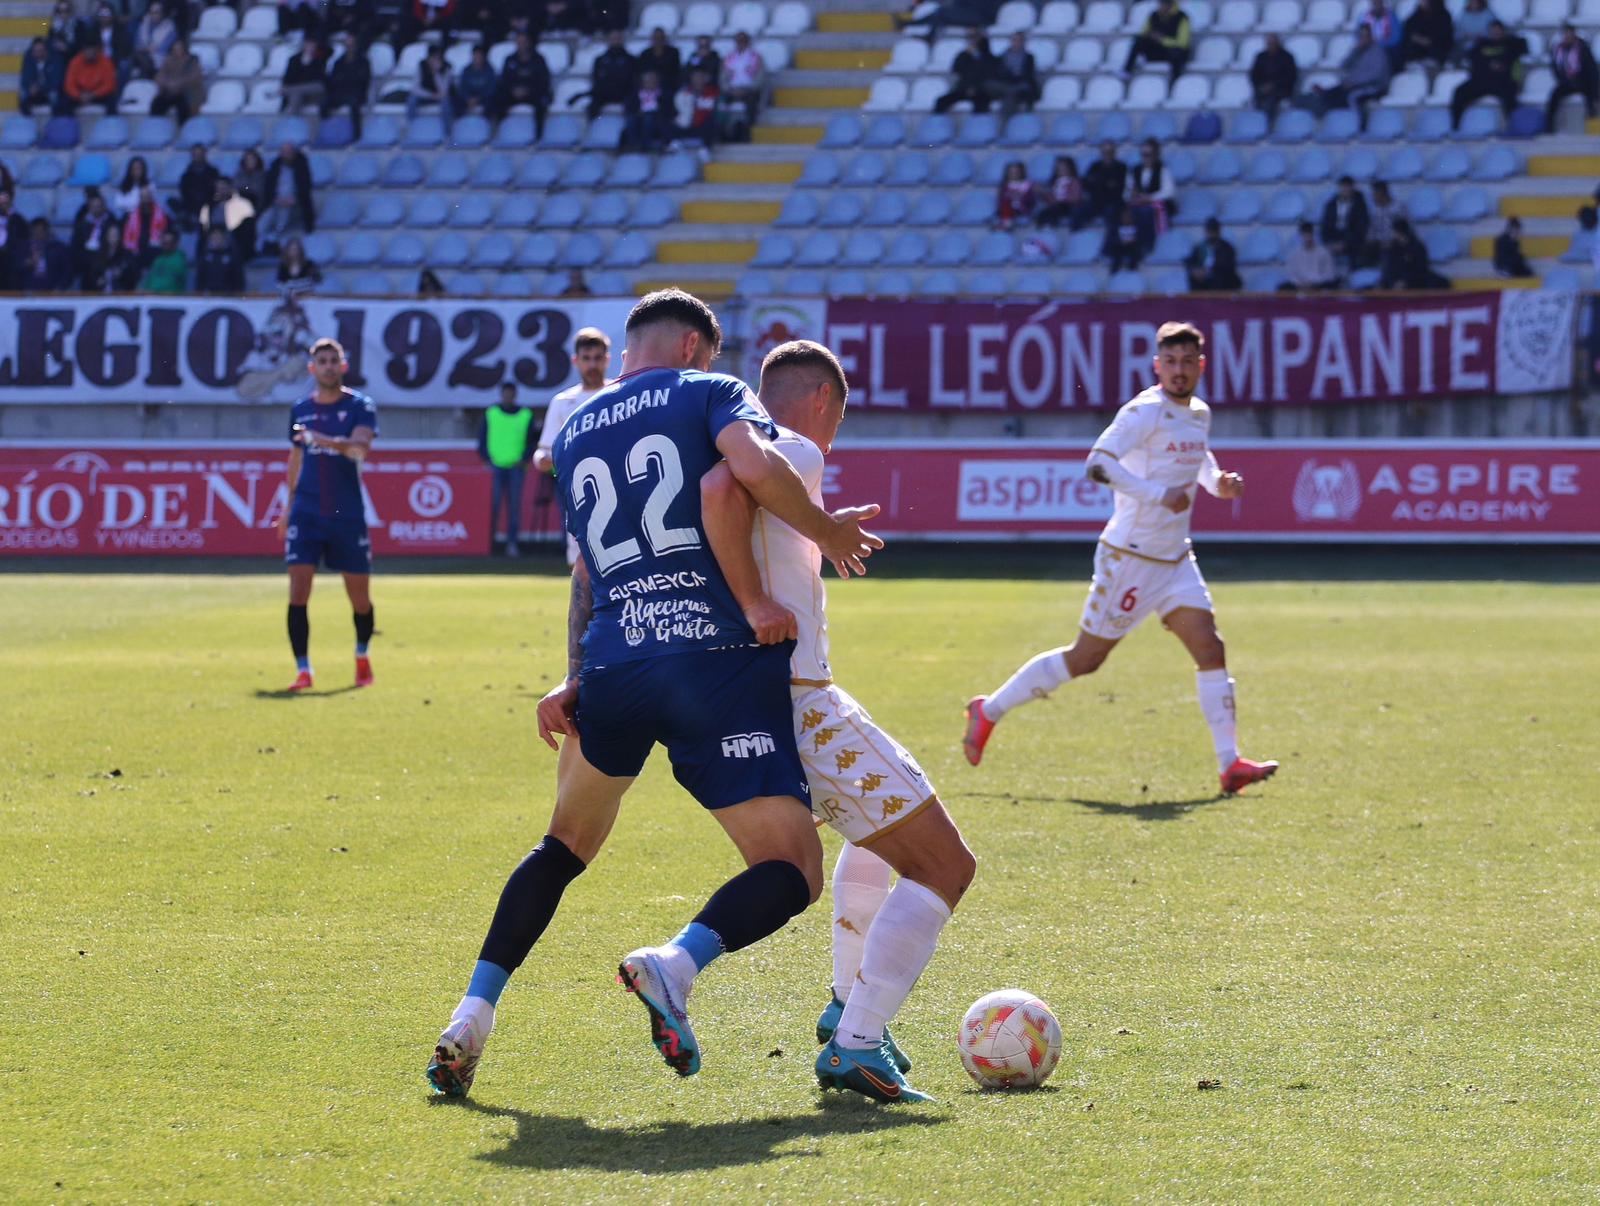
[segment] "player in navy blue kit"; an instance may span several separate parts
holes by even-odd
[[[309,656],[308,606],[318,563],[341,573],[352,605],[355,630],[356,687],[366,687],[374,680],[367,649],[375,626],[370,591],[371,554],[359,470],[379,429],[373,399],[343,385],[348,366],[342,346],[331,338],[321,338],[312,345],[308,369],[316,385],[293,406],[289,434],[292,447],[286,469],[290,503],[278,526],[284,538],[290,585],[288,632],[298,672],[289,692],[307,691],[314,683]]]
[[[788,682],[792,616],[765,599],[745,613],[736,603],[708,545],[700,515],[700,477],[722,459],[757,502],[815,541],[845,577],[882,543],[859,528],[875,506],[827,514],[809,500],[803,480],[772,443],[777,429],[746,384],[708,370],[720,347],[721,330],[709,306],[685,292],[671,288],[642,298],[629,315],[623,376],[581,404],[554,439],[553,452],[566,521],[582,552],[573,573],[567,680],[539,704],[540,736],[559,751],[556,805],[548,832],[507,881],[464,997],[440,1038],[426,1072],[436,1091],[459,1097],[470,1089],[501,991],[551,920],[565,887],[595,858],[613,825],[621,800],[656,743],[666,746],[676,778],[723,826],[747,863],[669,944],[633,951],[620,961],[619,979],[649,1010],[652,1042],[680,1076],[696,1073],[701,1058],[685,1007],[696,973],[719,955],[746,947],[775,932],[819,897],[822,881],[821,847],[808,805],[806,777],[795,746]]]

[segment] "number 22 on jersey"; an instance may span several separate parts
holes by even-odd
[[[684,486],[682,464],[677,448],[666,435],[646,435],[631,447],[624,462],[629,483],[649,481],[654,469],[655,480],[640,514],[640,527],[653,553],[658,556],[701,547],[701,535],[695,527],[667,527],[666,513]],[[640,542],[632,536],[607,546],[604,535],[619,505],[619,495],[609,466],[601,458],[590,456],[579,462],[574,473],[571,504],[579,512],[592,495],[592,507],[585,528],[585,539],[597,573],[603,576],[642,558]]]

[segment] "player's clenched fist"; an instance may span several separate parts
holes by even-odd
[[[554,750],[559,748],[554,736],[558,732],[570,737],[576,737],[575,713],[578,697],[578,687],[576,679],[568,679],[545,695],[537,705],[537,713],[539,737]]]
[[[1161,505],[1178,515],[1190,508],[1191,502],[1188,490],[1183,487],[1173,487],[1166,490],[1161,499]]]
[[[798,628],[795,615],[788,609],[765,595],[744,606],[743,613],[759,644],[767,645],[798,639]]]
[[[1223,472],[1217,480],[1217,496],[1222,499],[1233,499],[1241,497],[1244,491],[1244,484],[1242,476],[1235,472]]]

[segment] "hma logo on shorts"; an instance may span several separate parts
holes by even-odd
[[[757,732],[726,736],[722,741],[722,752],[725,757],[740,758],[759,757],[775,751],[775,743],[771,734],[764,732]]]

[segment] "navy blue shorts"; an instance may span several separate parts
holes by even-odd
[[[791,796],[809,804],[809,785],[796,746],[789,683],[792,643],[688,652],[617,665],[581,676],[576,720],[584,757],[603,774],[620,777],[637,776],[656,742],[666,746],[676,780],[707,809],[718,809],[763,796]]]
[[[330,570],[346,573],[366,574],[371,572],[371,550],[367,527],[363,520],[336,520],[301,513],[290,515],[285,550],[285,563],[289,565],[304,564],[313,565],[324,564]]]

